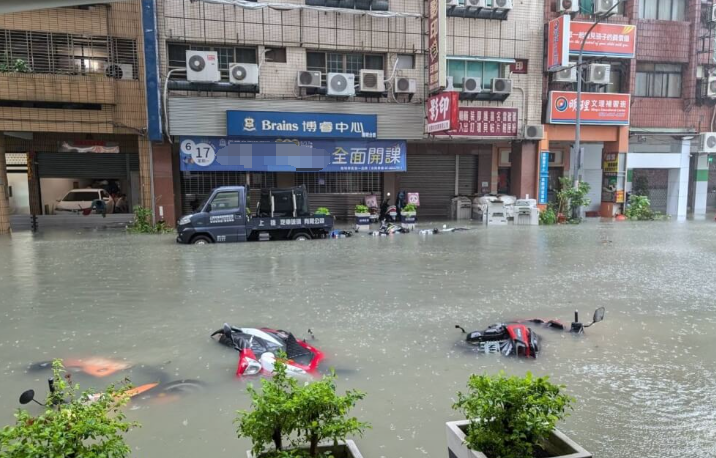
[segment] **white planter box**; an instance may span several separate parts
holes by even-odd
[[[369,232],[370,228],[370,213],[355,213],[356,222],[355,229],[358,232],[362,231]]]
[[[411,231],[415,229],[416,223],[416,212],[401,212],[401,225],[407,229],[411,230]]]
[[[469,423],[468,419],[460,421],[448,422],[446,424],[448,451],[449,458],[489,458],[481,452],[468,449],[465,443],[465,432],[463,431]],[[570,439],[560,431],[555,429],[552,434],[543,446],[544,450],[549,453],[552,458],[592,458],[592,454],[587,451]]]
[[[346,440],[345,442],[339,442],[336,450],[331,443],[321,443],[318,448],[319,452],[319,456],[323,456],[321,452],[330,451],[335,451],[334,456],[336,458],[363,458],[354,441],[350,440]],[[251,451],[247,451],[247,458],[255,458]],[[261,458],[261,456],[257,457]]]

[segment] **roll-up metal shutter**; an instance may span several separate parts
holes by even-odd
[[[478,155],[459,155],[459,185],[458,190],[460,195],[469,196],[476,194],[477,184]]]
[[[349,219],[353,217],[356,205],[364,202],[364,198],[369,193],[352,193],[348,194],[309,194],[310,211],[313,212],[320,207],[324,207],[328,208],[334,218],[342,220]],[[380,202],[381,198],[381,194],[376,193]]]
[[[130,171],[139,170],[139,163],[138,154],[134,153],[103,154],[95,153],[79,153],[39,152],[37,156],[39,178],[75,178],[98,179],[129,179]]]
[[[210,172],[181,172],[181,202],[182,214],[187,214],[192,213],[192,208],[193,204],[198,205],[209,196],[212,190],[218,187],[225,186],[245,186],[247,182],[247,172],[228,172],[212,171]],[[262,188],[271,188],[276,186],[276,173],[252,172],[250,179],[251,186],[249,196],[249,203],[251,207],[253,213],[260,198],[260,193]]]
[[[420,206],[418,210],[418,217],[423,221],[427,218],[448,218],[450,211],[451,200],[455,191],[455,155],[443,154],[412,154],[409,149],[407,160],[407,172],[399,174],[400,184],[400,189],[407,192],[418,192],[420,196]]]

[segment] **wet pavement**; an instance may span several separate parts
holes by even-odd
[[[29,387],[44,395],[46,374],[26,371],[33,361],[98,355],[129,361],[136,367],[128,373],[137,380],[162,371],[168,379],[195,379],[204,382],[204,389],[175,402],[135,404],[129,414],[145,426],[127,436],[136,456],[242,456],[250,444],[236,438],[232,422],[236,410],[249,406],[244,382],[234,379],[237,354],[217,344],[208,337],[226,321],[239,326],[272,326],[293,331],[299,337],[307,337],[308,327],[316,334],[313,344],[326,352],[329,365],[338,369],[340,389],[356,388],[369,393],[356,412],[374,426],[357,442],[365,457],[447,457],[444,421],[460,418],[450,406],[471,373],[507,373],[549,375],[578,399],[574,413],[559,427],[598,457],[716,457],[716,361],[713,338],[716,333],[716,222],[668,222],[644,223],[588,222],[580,226],[477,228],[469,232],[421,236],[416,233],[385,238],[359,237],[325,241],[256,243],[198,247],[174,245],[173,236],[130,236],[114,231],[22,233],[0,239],[0,422],[10,423],[20,392]],[[477,330],[499,320],[536,316],[570,321],[575,308],[580,310],[584,322],[598,306],[606,306],[606,319],[579,338],[543,331],[543,354],[535,361],[520,361],[495,355],[477,356],[455,344],[462,338],[454,324]]]

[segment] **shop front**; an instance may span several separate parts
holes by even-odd
[[[253,206],[257,203],[261,188],[305,186],[310,194],[310,211],[325,206],[335,217],[346,219],[352,217],[355,205],[363,202],[366,196],[373,194],[382,199],[385,175],[406,171],[407,147],[405,140],[378,138],[379,114],[360,114],[226,110],[226,136],[178,136],[179,162],[181,181],[182,210],[186,213],[192,212],[214,187],[229,185],[248,185],[251,189],[250,198]]]

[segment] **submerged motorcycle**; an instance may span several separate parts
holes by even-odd
[[[541,337],[526,324],[532,323],[540,325],[544,328],[561,331],[566,331],[566,326],[558,320],[544,320],[536,318],[508,323],[500,323],[489,326],[484,330],[467,333],[460,325],[454,326],[466,335],[465,342],[472,347],[476,347],[479,353],[500,353],[506,356],[513,356],[529,358],[536,358],[541,350]],[[583,334],[585,329],[604,319],[605,309],[601,307],[594,311],[592,323],[584,324],[579,321],[578,312],[575,311],[575,321],[570,324],[569,332],[575,334]]]
[[[376,236],[388,236],[396,234],[406,234],[410,232],[410,230],[399,225],[394,224],[389,222],[383,221],[379,230],[370,232],[369,235]]]
[[[324,358],[324,353],[302,340],[298,340],[290,332],[265,328],[239,328],[224,324],[222,329],[215,332],[210,336],[223,345],[231,347],[239,351],[239,360],[236,373],[237,377],[273,373],[277,352],[284,352],[287,358],[285,362],[288,374],[297,375],[316,374],[319,365]]]

